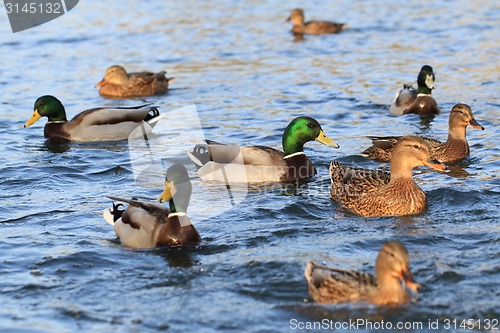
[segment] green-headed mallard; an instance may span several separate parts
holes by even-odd
[[[425,165],[438,170],[444,170],[445,166],[432,156],[428,144],[421,138],[414,136],[404,136],[395,144],[391,160],[390,173],[384,171],[349,167],[334,161],[330,164],[331,187],[331,196],[332,200],[339,202],[353,212],[364,217],[412,215],[422,213],[427,207],[427,199],[425,194],[418,186],[412,178],[412,170],[419,166]]]
[[[375,270],[376,275],[321,266],[313,262],[308,262],[305,271],[305,277],[307,281],[309,294],[316,303],[348,303],[367,302],[382,306],[393,306],[408,303],[412,298],[406,289],[407,287],[414,295],[416,300],[420,286],[414,279],[411,273],[409,255],[406,248],[402,243],[395,241],[389,241],[382,246],[376,260]]]
[[[435,87],[434,85],[435,77],[432,67],[428,65],[424,65],[419,72],[417,80],[418,90],[415,90],[410,84],[404,84],[402,89],[397,92],[393,102],[390,107],[390,113],[394,115],[399,115],[413,113],[423,115],[428,115],[439,114],[440,111],[435,100],[431,95],[432,91]]]
[[[180,164],[176,164],[167,169],[165,189],[158,199],[159,202],[169,202],[170,209],[158,204],[109,196],[110,199],[128,203],[127,209],[123,211],[118,209],[118,205],[113,204],[113,209],[104,211],[103,216],[107,222],[113,225],[116,233],[123,245],[136,248],[153,248],[163,246],[173,246],[194,245],[200,242],[201,238],[197,231],[191,223],[186,213],[192,190],[191,183],[186,168]]]
[[[315,140],[332,147],[339,148],[337,144],[325,135],[319,123],[311,117],[302,116],[292,120],[286,128],[282,137],[282,144],[284,152],[265,146],[255,146],[241,147],[234,145],[226,145],[210,141],[205,144],[196,145],[194,149],[189,155],[198,168],[198,173],[203,180],[248,183],[279,182],[289,182],[307,178],[316,174],[315,168],[303,151],[305,143]]]
[[[315,35],[324,34],[338,33],[347,28],[348,23],[338,23],[323,21],[314,21],[304,22],[304,14],[303,9],[297,8],[292,10],[287,22],[291,21],[293,22],[292,33],[301,35],[306,34],[311,34]]]
[[[61,102],[53,96],[45,95],[37,99],[34,105],[34,111],[32,117],[24,124],[24,128],[30,126],[35,122],[42,117],[47,117],[48,121],[44,128],[44,137],[50,140],[56,140],[82,142],[123,140],[128,138],[131,133],[139,126],[142,125],[145,132],[149,132],[159,118],[159,112],[156,107],[151,107],[146,105],[133,107],[108,107],[89,109],[78,114],[69,121],[67,120],[65,108]]]
[[[456,104],[450,112],[448,136],[447,141],[443,142],[430,138],[422,137],[429,145],[432,154],[435,158],[444,163],[455,163],[469,156],[470,152],[469,146],[466,137],[466,129],[468,125],[476,129],[484,130],[484,127],[479,124],[474,117],[471,108],[465,104]],[[365,157],[379,161],[389,162],[393,150],[393,146],[396,141],[402,137],[395,136],[373,136],[369,138],[373,141],[373,145],[361,153]]]
[[[115,65],[108,68],[103,79],[95,87],[100,87],[99,92],[102,95],[117,97],[126,97],[151,96],[166,93],[170,84],[176,79],[166,77],[166,72],[164,71],[157,73],[147,72],[127,73],[125,69],[121,66]]]

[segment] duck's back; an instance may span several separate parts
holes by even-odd
[[[331,191],[331,198],[335,201],[340,202],[343,204],[356,200],[362,195],[376,191],[381,187],[389,183],[390,179],[390,173],[382,170],[359,168],[344,165],[336,161],[332,161],[330,165]]]
[[[313,21],[309,22],[306,22],[304,26],[304,33],[309,34],[328,34],[341,32],[343,30],[347,27],[347,23],[338,23],[323,21]]]
[[[328,303],[332,304],[341,303],[366,301],[377,287],[375,278],[370,274],[353,271],[329,268],[318,265],[310,261],[305,268],[305,275],[308,285],[308,291],[313,300],[318,303]]]

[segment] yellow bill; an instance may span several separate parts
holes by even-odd
[[[33,113],[33,114],[29,120],[28,119],[24,125],[25,128],[30,126],[42,117],[36,108]]]
[[[319,134],[316,138],[315,140],[326,145],[336,148],[337,148],[341,147],[331,139],[328,137],[327,137],[325,133],[321,130]]]
[[[172,198],[174,192],[175,194],[175,187],[172,181],[170,184],[167,180],[165,183],[165,188],[164,190],[157,200],[161,203],[170,201]]]

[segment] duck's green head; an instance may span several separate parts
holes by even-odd
[[[66,117],[65,108],[59,100],[53,96],[47,95],[38,98],[34,105],[34,109],[33,114],[29,120],[24,124],[24,127],[28,127],[34,123],[43,116],[47,117],[49,122],[63,121],[67,121]]]
[[[424,65],[421,69],[418,76],[417,80],[418,88],[418,93],[423,94],[428,94],[430,95],[435,86],[434,87],[435,77],[432,67],[428,65]]]
[[[192,191],[192,187],[187,170],[182,164],[173,164],[167,171],[165,185],[165,189],[158,199],[159,202],[169,202],[171,213],[180,212],[186,212]]]
[[[283,135],[282,142],[285,156],[295,153],[303,151],[303,147],[305,143],[315,140],[324,144],[335,148],[339,148],[339,145],[325,135],[318,121],[310,117],[303,116],[295,118],[291,121],[285,130]]]

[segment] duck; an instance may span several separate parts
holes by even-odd
[[[347,23],[338,23],[323,21],[314,21],[304,22],[304,14],[303,9],[297,8],[292,10],[290,15],[286,21],[287,22],[293,21],[292,33],[297,35],[310,34],[314,35],[338,33],[346,29],[348,25]]]
[[[34,105],[34,110],[32,116],[24,125],[25,128],[30,126],[42,117],[47,117],[49,121],[45,124],[44,131],[44,137],[48,140],[53,142],[62,141],[85,142],[104,141],[115,141],[128,139],[135,129],[141,126],[141,133],[149,133],[160,118],[158,108],[149,104],[131,107],[105,107],[89,109],[78,114],[68,121],[66,115],[65,108],[60,100],[53,96],[49,95],[45,95],[38,98]]]
[[[197,245],[202,241],[198,232],[191,222],[187,214],[187,210],[192,191],[192,185],[186,168],[181,164],[174,164],[168,168],[166,174],[165,189],[157,199],[158,203],[154,203],[111,196],[107,196],[112,200],[127,203],[128,207],[123,210],[119,209],[123,204],[113,204],[113,208],[104,210],[103,215],[105,221],[112,225],[122,245],[134,248],[146,249],[167,246],[173,247]],[[160,203],[169,202],[169,209]]]
[[[390,172],[354,167],[343,165],[337,161],[332,161],[330,165],[331,190],[330,195],[332,200],[338,202],[355,214],[365,217],[396,216],[413,215],[423,213],[427,208],[428,202],[425,194],[412,178],[412,169],[424,165],[441,171],[446,169],[445,165],[435,159],[431,153],[430,148],[426,141],[416,136],[404,136],[395,143],[390,163]]]
[[[316,303],[325,304],[354,303],[362,302],[374,304],[380,306],[396,306],[408,303],[412,299],[416,302],[421,285],[416,282],[411,272],[409,255],[405,246],[400,241],[388,241],[383,244],[378,254],[375,266],[375,276],[368,273],[326,267],[310,261],[307,264],[304,272],[309,294]]]
[[[453,106],[450,113],[449,120],[448,140],[442,142],[431,138],[421,137],[429,144],[431,152],[436,159],[443,163],[450,164],[456,163],[464,159],[470,155],[470,150],[469,145],[466,139],[466,129],[469,125],[475,129],[484,130],[484,127],[478,123],[474,117],[471,107],[466,104],[460,103]],[[373,145],[362,152],[361,155],[368,158],[383,162],[389,162],[391,157],[394,143],[402,137],[399,136],[369,136],[373,143]]]
[[[335,148],[339,148],[338,144],[325,135],[319,122],[313,118],[305,116],[293,118],[284,131],[282,138],[283,151],[265,146],[251,146],[241,147],[237,145],[229,145],[207,140],[206,143],[196,145],[192,152],[188,152],[189,157],[194,163],[202,180],[237,183],[272,183],[293,182],[311,177],[316,174],[316,169],[304,152],[304,144],[314,140]]]
[[[158,73],[147,72],[127,73],[124,67],[117,65],[113,65],[106,69],[104,77],[95,87],[100,87],[99,92],[102,95],[116,97],[127,97],[150,96],[162,94],[166,93],[171,83],[176,79],[174,78],[167,78],[165,70]]]
[[[390,107],[390,113],[393,115],[400,115],[412,113],[427,116],[439,114],[440,111],[435,100],[431,95],[432,91],[435,87],[434,83],[435,81],[435,75],[432,67],[428,65],[424,65],[421,69],[418,75],[417,80],[418,89],[417,90],[410,84],[404,84],[402,88],[398,90]]]

